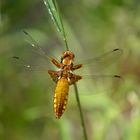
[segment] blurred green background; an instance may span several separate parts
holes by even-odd
[[[54,69],[50,62],[41,58],[31,49],[30,44],[28,44],[22,30],[28,31],[31,35],[45,51],[50,56],[54,56],[60,58],[62,51],[65,50],[64,45],[54,27],[47,10],[42,0],[30,0],[26,1],[12,0],[1,0],[0,3],[0,140],[76,140],[78,139],[83,140],[83,135],[80,121],[79,112],[73,91],[71,89],[69,96],[69,100],[67,108],[64,114],[60,120],[55,119],[53,111],[53,97],[55,86],[55,84],[47,74],[47,69]],[[68,39],[69,48],[75,53],[77,59],[86,59],[87,57],[92,57],[115,48],[121,48],[124,52],[117,62],[113,60],[114,65],[109,70],[112,74],[117,73],[123,77],[123,82],[115,83],[113,85],[113,92],[104,91],[104,94],[98,94],[93,88],[91,92],[94,94],[87,96],[80,96],[82,106],[89,140],[139,140],[140,136],[140,98],[139,94],[140,88],[139,86],[140,82],[140,6],[140,0],[64,0],[66,1],[59,0],[58,2],[63,19]],[[46,71],[40,72],[37,70],[29,71],[17,63],[11,58],[15,55],[25,59],[30,64],[42,66],[47,68]],[[102,82],[98,84],[102,88]],[[78,87],[80,94],[80,88],[83,88],[79,86]],[[90,92],[86,86],[87,92]]]

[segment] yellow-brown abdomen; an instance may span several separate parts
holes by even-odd
[[[63,77],[59,80],[58,80],[55,91],[54,100],[54,110],[56,117],[56,118],[60,118],[64,112],[67,104],[68,98],[69,84],[68,80],[66,79],[68,78]]]

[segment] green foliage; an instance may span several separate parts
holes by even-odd
[[[44,0],[44,4],[46,5],[50,15],[56,27],[57,31],[61,33],[63,36],[63,28],[62,21],[60,17],[60,15],[58,9],[56,5],[56,3],[55,3],[51,0]]]
[[[68,49],[68,47],[66,37],[65,32],[62,21],[61,16],[59,12],[59,8],[58,8],[56,0],[54,3],[53,0],[44,0],[44,3],[46,6],[53,21],[55,26],[56,26],[57,31],[59,32],[63,39],[65,43],[67,51]]]

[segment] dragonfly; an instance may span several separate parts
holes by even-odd
[[[66,109],[68,101],[69,90],[70,88],[69,87],[74,84],[85,79],[93,79],[98,77],[99,78],[104,78],[104,76],[107,80],[109,78],[121,79],[121,76],[117,75],[81,75],[83,74],[79,75],[75,74],[74,72],[79,69],[85,69],[83,68],[89,65],[96,64],[98,64],[96,66],[108,61],[108,65],[112,63],[113,61],[118,59],[122,53],[122,50],[119,48],[114,49],[110,51],[104,53],[100,56],[93,58],[88,58],[85,60],[75,64],[74,62],[75,54],[71,51],[68,49],[61,54],[60,61],[59,61],[54,57],[49,57],[46,53],[38,44],[32,37],[28,32],[24,31],[24,34],[29,38],[29,42],[31,45],[33,49],[37,53],[42,57],[48,60],[55,66],[59,69],[55,70],[48,70],[48,73],[52,79],[56,84],[56,87],[55,87],[53,104],[55,116],[58,119],[60,119]],[[21,62],[22,65],[26,68],[31,70],[36,68],[31,65],[26,63],[24,60],[17,56],[13,56],[13,58]]]
[[[117,75],[84,75],[83,73],[79,74],[75,74],[75,71],[79,69],[83,69],[87,70],[89,69],[86,69],[86,65],[93,64],[98,64],[94,65],[94,69],[98,69],[98,65],[103,64],[103,63],[107,62],[108,65],[115,60],[122,54],[122,50],[118,48],[117,48],[105,53],[102,55],[98,57],[92,58],[88,58],[85,60],[78,63],[75,63],[74,58],[75,58],[75,54],[69,49],[63,24],[61,17],[59,13],[59,8],[56,1],[48,0],[43,0],[54,23],[58,32],[59,32],[63,39],[65,46],[66,50],[61,54],[60,60],[58,60],[54,57],[49,57],[32,37],[28,32],[24,31],[24,34],[28,37],[30,41],[29,42],[34,50],[35,50],[35,52],[42,56],[46,59],[50,61],[50,62],[59,69],[55,70],[48,70],[48,73],[52,79],[56,84],[55,90],[54,93],[54,108],[55,118],[60,119],[64,112],[65,112],[68,101],[69,88],[71,85],[75,85],[78,81],[82,81],[85,79],[94,79],[99,77],[100,78],[110,78],[121,79],[121,76]],[[26,69],[34,69],[33,65],[27,64],[26,64],[24,60],[19,57],[15,56],[13,58],[20,61]],[[103,70],[103,67],[99,68]]]

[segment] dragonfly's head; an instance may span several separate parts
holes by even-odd
[[[65,65],[71,65],[75,56],[74,56],[73,52],[69,51],[65,51],[65,53],[64,51],[61,58],[61,62]]]

